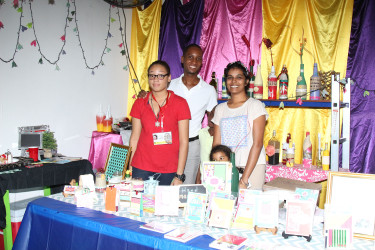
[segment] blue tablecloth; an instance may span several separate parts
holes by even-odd
[[[75,205],[48,198],[42,198],[29,203],[16,239],[13,249],[74,249],[209,249],[208,245],[215,239],[207,235],[200,236],[190,241],[185,244],[171,240],[165,239],[162,234],[138,228],[144,223],[130,219],[85,208],[77,208]]]

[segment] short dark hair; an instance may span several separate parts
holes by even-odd
[[[190,48],[194,47],[199,49],[203,52],[202,48],[197,44],[193,43],[194,44],[190,44],[183,49],[183,56],[185,56],[187,52]]]
[[[231,69],[236,69],[234,68],[240,69],[245,77],[245,81],[248,80],[249,80],[249,73],[247,69],[243,64],[241,61],[234,61],[236,62],[229,63],[225,69],[224,70],[224,77],[227,78],[228,74]],[[248,88],[250,87],[250,83],[245,85],[245,90],[247,93]],[[230,94],[230,92],[228,89],[228,93]]]
[[[231,157],[231,152],[232,152],[230,148],[224,145],[219,144],[219,145],[214,146],[211,150],[210,155],[210,161],[213,161],[213,155],[218,152],[222,152],[227,156],[230,161]]]
[[[148,71],[147,72],[149,73],[151,67],[155,65],[160,65],[164,67],[167,72],[168,75],[170,75],[170,68],[167,62],[166,62],[162,60],[158,60],[156,61],[155,61],[152,63],[151,64],[148,68]]]

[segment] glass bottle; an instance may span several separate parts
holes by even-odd
[[[304,64],[301,64],[300,67],[300,77],[299,75],[297,79],[296,94],[296,99],[301,98],[302,100],[306,100],[307,98],[307,86],[306,81],[304,75]]]
[[[322,166],[323,170],[329,171],[327,170],[329,170],[330,162],[330,153],[328,147],[328,143],[325,143],[325,148],[323,152],[322,161]]]
[[[254,98],[257,99],[263,99],[263,82],[261,72],[261,64],[258,64],[257,69],[257,71],[254,83]]]
[[[286,165],[287,158],[286,156],[289,145],[289,140],[291,139],[291,135],[289,132],[286,139],[286,142],[283,143],[282,161],[282,164],[285,165]]]
[[[99,108],[99,112],[96,116],[97,131],[99,132],[103,132],[104,130],[103,124],[105,117],[105,115],[102,110],[102,105],[100,104]]]
[[[226,81],[225,77],[222,77],[222,99],[228,99],[229,96],[228,95],[226,87]]]
[[[272,64],[271,71],[271,72],[268,77],[268,99],[271,100],[276,100],[277,98],[277,78],[275,74],[275,68]]]
[[[322,134],[318,133],[318,147],[316,157],[316,164],[314,164],[318,167],[316,168],[322,168],[322,159],[321,155],[322,157],[321,152],[322,154],[321,145],[321,135]]]
[[[250,81],[249,83],[249,87],[247,91],[248,93],[248,97],[249,97],[253,98],[254,96],[254,86],[255,76],[253,72],[253,69],[255,62],[254,60],[251,60],[249,66],[249,77]]]
[[[320,94],[321,80],[319,74],[318,76],[318,72],[317,63],[314,63],[313,75],[311,76],[310,81],[310,100],[320,100]]]
[[[278,77],[279,81],[279,99],[282,100],[287,100],[288,98],[288,72],[285,64],[284,64],[281,72]]]
[[[103,132],[111,132],[112,130],[112,123],[113,119],[111,115],[110,109],[110,105],[109,104],[107,111],[106,116],[103,122]]]
[[[236,198],[238,193],[239,177],[239,172],[237,168],[236,169],[235,158],[235,153],[233,152],[231,152],[231,156],[232,170],[232,175],[231,188],[231,192]]]
[[[271,156],[268,157],[269,161],[267,162],[271,165],[278,165],[279,163],[280,144],[276,137],[276,132],[277,131],[273,130],[273,135],[271,139],[269,140],[268,144],[269,146],[273,146],[275,150],[275,153]]]
[[[306,168],[311,168],[312,164],[312,144],[310,138],[310,132],[306,132],[306,138],[304,139],[303,146],[303,166]]]
[[[286,158],[287,158],[286,166],[289,167],[293,167],[294,165],[295,148],[294,142],[293,144],[291,138],[289,141],[289,146],[287,152]]]
[[[214,72],[212,72],[211,78],[212,78],[209,84],[214,87],[216,92],[217,92],[217,86],[216,73]]]

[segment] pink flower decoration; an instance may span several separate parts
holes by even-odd
[[[0,29],[4,28],[4,26],[2,22],[0,20]]]
[[[33,40],[31,43],[32,46],[36,47],[36,40]]]
[[[275,147],[271,145],[268,145],[266,148],[266,154],[269,156],[273,156],[275,153]]]
[[[132,95],[134,96],[131,98],[136,99],[136,95]]]
[[[65,41],[65,35],[63,35],[63,37],[62,35],[60,39],[63,41]]]
[[[302,105],[302,99],[300,98],[298,98],[296,102],[297,104]]]
[[[123,46],[123,43],[122,43],[118,45],[120,48]]]

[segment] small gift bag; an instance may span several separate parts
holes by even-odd
[[[119,194],[116,188],[112,187],[107,187],[105,193],[105,208],[107,211],[111,211],[116,212],[118,211],[119,198]]]

